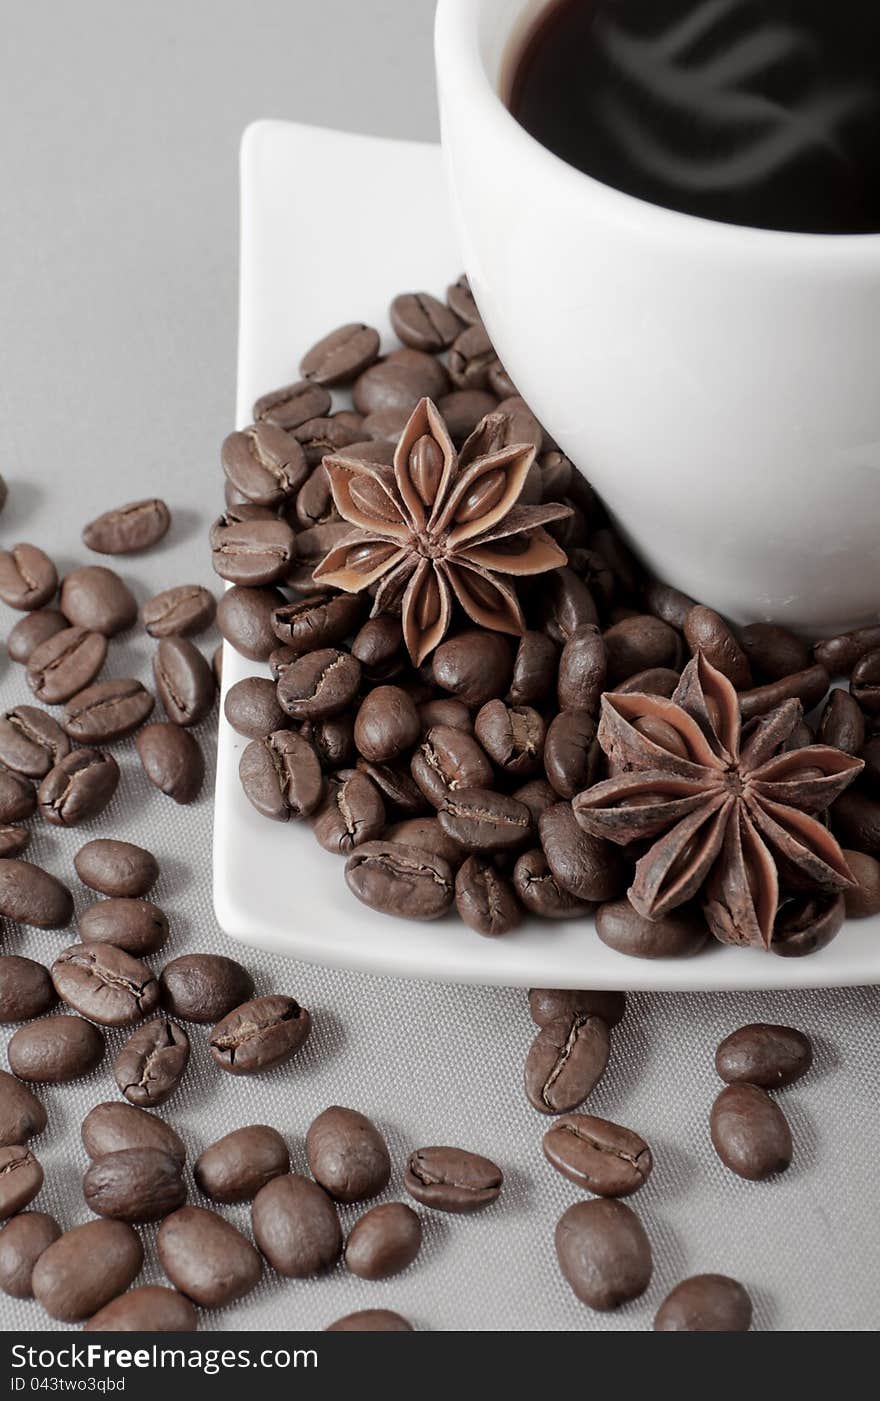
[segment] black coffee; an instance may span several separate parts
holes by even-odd
[[[510,108],[522,125],[547,148],[572,165],[607,184],[649,202],[718,221],[783,230],[834,233],[880,232],[880,0],[557,0],[527,42],[511,82]]]

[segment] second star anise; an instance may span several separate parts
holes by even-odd
[[[337,510],[354,528],[314,570],[314,579],[352,593],[377,585],[373,613],[400,608],[405,642],[416,666],[440,643],[450,626],[453,598],[473,621],[487,629],[520,634],[525,624],[512,580],[565,565],[567,557],[543,526],[571,514],[568,507],[555,503],[533,506],[517,505],[536,450],[530,445],[496,446],[503,420],[499,415],[486,416],[457,455],[441,415],[431,400],[423,399],[410,417],[395,450],[392,467],[338,454],[323,458]]]
[[[862,761],[829,746],[814,745],[786,752],[782,747],[803,716],[799,701],[789,700],[742,733],[738,697],[731,683],[698,653],[685,669],[672,699],[642,694],[605,694],[597,739],[610,761],[613,776],[578,795],[572,804],[579,823],[589,832],[623,845],[638,841],[651,844],[637,863],[629,898],[637,912],[655,919],[700,894],[711,932],[722,942],[770,947],[781,887],[841,892],[855,883],[837,840],[814,815],[826,810],[863,768]]]

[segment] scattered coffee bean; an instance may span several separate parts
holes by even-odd
[[[33,1093],[13,1075],[0,1070],[0,1146],[10,1146],[24,1143],[43,1132],[47,1123],[46,1111]]]
[[[605,688],[606,666],[606,643],[595,624],[587,624],[573,632],[566,642],[559,660],[557,687],[559,705],[562,710],[584,710],[594,714],[598,711],[599,697]]]
[[[475,738],[465,730],[441,724],[429,730],[413,756],[411,763],[412,776],[422,793],[434,807],[439,808],[452,791],[464,788],[490,788],[494,781],[493,769],[488,757]]]
[[[50,823],[61,826],[71,826],[100,814],[107,806],[116,792],[120,775],[118,766],[112,755],[93,748],[80,748],[73,751],[52,768],[40,784],[37,797],[41,814]]]
[[[638,614],[622,621],[607,629],[603,635],[606,660],[606,688],[612,690],[632,675],[650,668],[673,667],[680,654],[680,641],[678,633],[667,624],[649,614]]]
[[[684,626],[684,635],[693,655],[700,651],[708,662],[727,677],[738,691],[744,690],[752,686],[753,680],[748,657],[728,625],[715,611],[697,604],[687,616]]]
[[[215,684],[211,667],[197,647],[186,637],[166,637],[161,640],[153,658],[153,674],[157,693],[171,722],[182,727],[195,725],[209,714],[214,702]]]
[[[83,1195],[88,1206],[98,1216],[125,1221],[133,1224],[160,1220],[183,1205],[186,1198],[186,1188],[181,1175],[182,1165],[176,1157],[158,1148],[130,1148],[111,1153],[91,1163],[83,1178]]]
[[[356,763],[356,768],[367,775],[379,790],[386,808],[398,817],[422,816],[425,812],[426,806],[424,797],[408,772],[399,764],[374,764],[358,756]]]
[[[570,803],[557,803],[543,812],[539,820],[540,839],[550,868],[558,883],[578,899],[593,902],[612,900],[624,887],[628,877],[618,849],[584,831],[577,822]]]
[[[534,705],[546,698],[553,688],[557,672],[559,653],[555,642],[543,632],[526,630],[519,640],[513,666],[513,671],[507,698],[512,705]]]
[[[319,1185],[302,1176],[290,1173],[273,1178],[257,1192],[252,1205],[252,1228],[257,1245],[270,1264],[286,1278],[306,1278],[332,1268],[342,1251],[342,1233],[334,1204]]]
[[[156,1242],[159,1260],[166,1274],[178,1290],[203,1308],[217,1308],[244,1297],[258,1282],[263,1272],[259,1254],[239,1230],[210,1209],[185,1205],[165,1218],[159,1228]]]
[[[201,790],[205,768],[203,755],[197,741],[186,729],[168,721],[149,724],[138,733],[135,743],[146,776],[154,786],[180,804],[187,804],[195,800]]]
[[[512,659],[509,644],[502,635],[478,630],[468,630],[443,642],[432,655],[433,678],[438,686],[457,697],[469,707],[478,708],[487,701],[504,695],[509,688],[512,678]]]
[[[401,1202],[390,1202],[371,1208],[356,1222],[345,1244],[344,1261],[349,1271],[363,1278],[373,1280],[387,1278],[407,1268],[417,1256],[421,1245],[422,1229],[419,1217],[411,1208]]]
[[[391,303],[389,313],[392,327],[400,340],[406,345],[417,350],[436,353],[449,347],[462,330],[462,322],[451,309],[428,292],[400,293]]]
[[[471,1214],[498,1200],[503,1184],[503,1173],[491,1160],[470,1151],[454,1147],[430,1147],[417,1150],[410,1155],[404,1178],[405,1189],[421,1204],[446,1213]]]
[[[82,537],[84,544],[94,552],[111,555],[127,554],[146,550],[158,543],[168,531],[171,520],[170,512],[163,500],[153,498],[132,503],[105,512],[83,528]]]
[[[472,324],[481,320],[470,286],[468,278],[463,273],[458,280],[447,288],[446,302],[450,308],[459,319],[467,324]]]
[[[275,731],[283,729],[288,721],[278,702],[274,682],[264,677],[251,676],[238,681],[227,691],[224,703],[224,712],[227,720],[237,732],[253,739],[264,739]]]
[[[365,1309],[344,1316],[328,1326],[324,1331],[361,1332],[395,1332],[414,1331],[412,1325],[398,1313],[385,1309]]]
[[[240,654],[252,660],[266,661],[278,644],[270,621],[274,611],[285,602],[283,595],[275,588],[253,588],[235,586],[224,593],[217,606],[216,622],[222,635]]]
[[[382,840],[371,840],[359,845],[346,861],[345,876],[349,888],[358,899],[374,909],[401,917],[427,920],[438,918],[450,908],[454,894],[453,874],[448,862],[435,853],[399,843]]]
[[[67,627],[69,621],[59,612],[52,609],[38,609],[27,614],[12,627],[7,638],[7,650],[10,660],[20,664],[26,664],[36,647]]]
[[[410,416],[410,411],[397,408],[379,409],[365,416],[362,425],[364,433],[369,435],[370,439],[379,442],[390,442],[392,446],[396,444]]]
[[[809,647],[800,639],[786,629],[773,624],[758,622],[740,629],[740,643],[751,665],[753,672],[764,681],[780,680],[793,673],[805,670],[810,666],[812,660]]]
[[[148,719],[154,708],[153,697],[138,680],[131,678],[95,682],[71,698],[65,706],[63,717],[63,729],[70,738],[87,745],[111,743],[132,733]]]
[[[536,848],[523,853],[517,860],[513,874],[514,889],[519,900],[528,911],[543,918],[554,920],[571,919],[588,913],[592,907],[589,903],[579,900],[560,886],[550,869],[542,848]]]
[[[118,574],[106,567],[89,565],[75,568],[62,581],[60,596],[61,611],[71,624],[111,637],[132,627],[137,618],[137,605],[133,594]]]
[[[262,395],[254,404],[253,415],[257,423],[267,423],[286,431],[294,429],[311,418],[328,413],[331,407],[331,396],[326,388],[312,381],[302,380]]]
[[[496,868],[489,859],[471,854],[457,871],[455,882],[455,897],[456,909],[464,922],[481,935],[493,937],[505,934],[518,927],[521,921],[521,913],[511,881]]]
[[[31,783],[13,773],[0,769],[0,822],[5,826],[26,820],[34,813],[36,805],[36,795]]]
[[[545,737],[545,724],[538,711],[529,706],[509,706],[499,699],[488,701],[475,717],[474,730],[476,737],[495,764],[509,774],[524,777],[541,769]]]
[[[132,1104],[140,1108],[152,1108],[164,1103],[176,1090],[186,1070],[190,1053],[189,1039],[181,1028],[167,1018],[159,1017],[138,1027],[121,1048],[114,1063],[114,1077],[123,1096]]]
[[[856,882],[855,887],[846,891],[844,895],[846,913],[849,918],[864,918],[880,913],[880,863],[873,857],[861,852],[844,850],[844,856]],[[0,988],[2,988],[2,975],[0,975]]]
[[[798,699],[802,704],[805,711],[809,711],[823,700],[828,690],[830,678],[824,667],[817,665],[764,686],[741,691],[739,698],[741,715],[743,723],[765,714],[789,699]]]
[[[631,1209],[620,1201],[600,1198],[574,1204],[563,1215],[557,1224],[555,1236],[556,1251],[562,1273],[578,1298],[593,1309],[609,1310],[640,1296],[649,1285],[652,1273],[652,1254],[649,1240],[639,1219]]]
[[[104,943],[113,945],[138,958],[154,953],[164,945],[168,938],[169,930],[167,918],[159,908],[148,901],[129,898],[111,898],[96,902],[84,910],[77,921],[82,943]]]
[[[851,694],[864,712],[871,716],[880,715],[880,649],[875,649],[866,653],[856,662],[851,673],[850,686]]]
[[[645,603],[652,614],[678,630],[683,631],[688,614],[695,605],[695,601],[681,592],[655,580],[649,580],[644,589]]]
[[[86,843],[74,856],[74,867],[82,882],[103,895],[119,897],[134,897],[147,894],[159,877],[159,865],[152,853],[132,843],[113,839],[99,838]]]
[[[42,709],[27,704],[17,706],[0,716],[0,764],[2,768],[27,778],[40,779],[57,763],[70,752],[69,740],[57,722]]]
[[[143,1248],[134,1230],[124,1222],[99,1219],[74,1228],[64,1233],[41,1254],[33,1269],[32,1284],[34,1296],[51,1318],[64,1322],[75,1322],[91,1317],[118,1295],[125,1291],[140,1271],[143,1261]]]
[[[321,846],[335,854],[348,854],[356,847],[372,841],[380,836],[385,826],[385,805],[376,787],[366,774],[356,770],[341,770],[327,781],[323,802],[311,820],[315,836]]]
[[[28,1299],[33,1297],[31,1281],[34,1268],[41,1255],[62,1233],[54,1218],[43,1212],[22,1212],[7,1223],[0,1234],[0,1289],[13,1298]]]
[[[80,627],[70,627],[53,635],[34,649],[28,661],[26,676],[29,686],[39,700],[49,705],[61,704],[87,687],[94,679],[103,665],[107,651],[107,639],[103,634]]]
[[[282,1064],[301,1048],[308,1037],[311,1027],[310,1013],[291,997],[277,994],[252,999],[227,1014],[211,1033],[209,1044],[212,1056],[217,1065],[235,1075],[252,1074]]]
[[[19,1079],[29,1083],[60,1084],[86,1075],[100,1063],[105,1049],[104,1036],[97,1027],[79,1017],[60,1014],[21,1026],[8,1043],[7,1056],[11,1070]]]
[[[277,639],[299,655],[340,644],[356,630],[364,615],[364,600],[358,595],[339,594],[334,596],[311,595],[292,603],[281,605],[272,614],[272,626]]]
[[[493,413],[499,407],[495,395],[485,390],[464,388],[455,390],[443,396],[438,402],[437,406],[454,444],[460,447],[475,430],[487,414]],[[520,502],[524,503],[524,493],[521,493]]]
[[[450,349],[448,366],[450,377],[458,389],[486,390],[489,385],[489,370],[499,360],[482,322],[474,322],[459,333]]]
[[[0,1220],[4,1220],[18,1213],[38,1194],[43,1184],[43,1169],[29,1148],[23,1145],[0,1146]]]
[[[379,351],[379,334],[375,329],[362,323],[352,323],[341,326],[322,338],[307,351],[300,363],[300,372],[306,379],[327,387],[351,382],[377,359]]]
[[[396,410],[408,415],[414,410],[421,399],[426,397],[436,401],[449,389],[449,377],[443,365],[431,355],[419,350],[407,348],[390,354],[384,359],[366,369],[356,380],[353,389],[354,408],[365,417],[382,411]]]
[[[145,965],[122,950],[107,943],[74,944],[62,952],[52,965],[51,974],[57,994],[78,1012],[101,1025],[120,1026],[130,1025],[149,1015],[156,1008],[159,998],[158,983],[152,973]]]
[[[30,839],[30,833],[27,828],[7,823],[0,823],[0,858],[17,857],[28,847]]]
[[[671,698],[679,684],[679,673],[669,668],[651,668],[645,671],[637,673],[619,685],[617,689],[619,693],[641,693]]]
[[[280,821],[307,817],[316,810],[323,796],[324,783],[319,760],[311,744],[294,730],[280,730],[261,739],[253,739],[242,753],[239,766],[240,779],[246,796],[256,809],[265,816]]]
[[[285,671],[278,682],[277,693],[279,702],[286,714],[295,719],[319,719],[346,709],[354,699],[360,686],[361,674],[360,664],[348,653],[335,648],[323,648],[295,660]]]
[[[557,1120],[543,1136],[543,1153],[554,1168],[577,1185],[602,1197],[621,1197],[630,1195],[642,1186],[650,1174],[653,1165],[651,1150],[641,1137],[629,1129],[595,1116],[580,1114],[566,1114]]]
[[[880,647],[880,625],[872,625],[820,641],[814,647],[813,652],[816,662],[823,666],[831,676],[849,676],[853,668],[860,658],[868,652]]]
[[[281,519],[234,521],[224,514],[211,528],[210,534],[212,563],[215,571],[224,580],[241,586],[256,587],[270,585],[284,578],[295,556],[296,548],[295,536],[289,524]]]
[[[548,780],[560,798],[570,800],[594,782],[601,755],[597,739],[596,718],[587,710],[563,710],[554,717],[547,729],[544,748],[544,766]]]
[[[198,1327],[198,1315],[192,1303],[176,1290],[164,1286],[144,1285],[128,1291],[102,1308],[85,1323],[83,1331],[100,1332],[170,1333],[177,1332],[195,1332]]]
[[[760,1180],[785,1170],[791,1162],[793,1149],[789,1125],[782,1111],[764,1090],[753,1084],[734,1083],[722,1090],[713,1104],[710,1119],[711,1141],[720,1159],[733,1173],[751,1180]]]
[[[776,919],[771,942],[771,952],[784,957],[798,957],[808,955],[826,946],[835,938],[842,928],[845,912],[844,895],[817,894],[794,897],[784,900]]]
[[[551,989],[531,988],[528,994],[529,1011],[533,1021],[541,1027],[561,1017],[578,1016],[599,1016],[610,1030],[621,1021],[625,1013],[626,1002],[625,994],[621,992],[597,990]]]
[[[691,956],[703,948],[710,934],[703,915],[695,906],[681,906],[658,920],[649,920],[635,911],[626,896],[600,905],[596,913],[596,930],[602,942],[619,952],[629,956],[645,958],[674,958]]]
[[[372,1121],[356,1110],[334,1105],[325,1110],[313,1120],[306,1137],[306,1153],[309,1167],[315,1179],[334,1200],[346,1203],[359,1201],[375,1196],[385,1188],[390,1180],[391,1166],[388,1150],[382,1135]]]
[[[543,1026],[533,1042],[526,1060],[524,1079],[526,1095],[533,1107],[546,1114],[567,1113],[584,1101],[598,1083],[606,1068],[610,1049],[607,1025],[598,1017],[575,1014],[559,1018]]]
[[[409,695],[399,687],[386,685],[377,687],[368,694],[361,703],[355,720],[354,737],[357,749],[368,761],[381,763],[390,761],[413,746],[419,738],[421,727],[416,707]]]
[[[48,971],[44,966],[28,958],[16,955],[2,955],[0,959],[0,1022],[11,1023],[26,1021],[41,1016],[53,1007],[57,999]]]
[[[0,550],[0,599],[12,608],[28,612],[43,608],[55,595],[58,585],[57,571],[51,559],[38,547],[27,543],[18,543],[9,550]]]
[[[868,853],[880,853],[880,799],[856,787],[843,793],[832,806],[830,813],[832,829],[841,842],[847,847]]]
[[[819,741],[853,755],[858,755],[864,746],[866,733],[866,725],[864,713],[854,696],[840,689],[833,689],[822,713],[818,737]]]
[[[705,1274],[693,1276],[683,1281],[670,1292],[657,1311],[653,1331],[722,1332],[747,1332],[751,1326],[752,1306],[748,1293],[738,1281],[724,1275]]]
[[[253,980],[249,972],[236,961],[221,955],[203,954],[185,954],[167,963],[160,976],[161,1004],[175,1016],[188,1021],[205,1024],[219,1022],[235,1009],[247,1003],[253,993]]]
[[[715,1056],[715,1068],[720,1077],[728,1083],[748,1083],[769,1089],[778,1088],[790,1084],[805,1074],[812,1064],[812,1048],[809,1037],[794,1028],[760,1023],[746,1025],[728,1035],[718,1046]]]
[[[576,631],[587,625],[598,623],[598,615],[594,600],[587,584],[568,567],[562,567],[545,576],[547,581],[544,591],[544,621],[546,630],[552,640],[561,648]]]
[[[177,585],[163,590],[144,604],[141,617],[146,630],[153,638],[198,634],[213,624],[216,611],[216,601],[213,594],[202,585]]]
[[[20,859],[0,859],[0,914],[10,920],[46,929],[61,928],[69,923],[73,914],[73,900],[69,889],[52,875],[38,866]]]
[[[388,614],[379,614],[363,623],[353,640],[351,648],[352,655],[361,663],[364,675],[371,680],[384,679],[397,673],[401,668],[402,629],[400,620]]]
[[[233,1130],[204,1150],[194,1165],[194,1178],[200,1190],[213,1200],[226,1204],[232,1204],[252,1200],[263,1186],[272,1179],[289,1173],[290,1165],[288,1146],[275,1128],[258,1124]]]
[[[462,862],[464,854],[460,846],[442,830],[436,816],[405,819],[386,828],[384,834],[388,841],[433,851],[448,862],[453,868],[457,868]]]
[[[438,810],[438,819],[444,831],[463,847],[476,852],[504,851],[520,847],[526,842],[533,831],[529,810],[514,798],[486,789],[472,787],[452,790],[445,796]]]
[[[126,1103],[111,1101],[95,1105],[82,1121],[81,1132],[83,1146],[90,1159],[97,1160],[124,1150],[158,1149],[175,1158],[182,1166],[186,1157],[186,1150],[180,1138],[171,1127],[156,1116]]]

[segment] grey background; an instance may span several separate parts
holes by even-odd
[[[286,117],[372,132],[431,138],[436,130],[430,44],[431,0],[256,0],[120,5],[117,0],[82,0],[75,6],[31,0],[5,9],[0,62],[0,468],[11,487],[0,538],[40,542],[65,570],[82,557],[80,526],[102,507],[155,491],[173,505],[174,530],[151,556],[118,562],[141,602],[165,583],[212,579],[203,532],[222,495],[216,449],[233,418],[236,325],[237,147],[242,126],[257,116]],[[283,1283],[269,1274],[248,1300],[204,1320],[204,1327],[319,1328],[345,1311],[374,1304],[398,1307],[427,1329],[645,1329],[670,1285],[698,1269],[733,1272],[752,1289],[759,1328],[872,1328],[878,1323],[877,1088],[879,995],[873,990],[771,996],[635,997],[615,1040],[612,1066],[589,1107],[641,1129],[655,1147],[656,1173],[634,1203],[654,1243],[656,1276],[645,1298],[609,1317],[579,1306],[559,1277],[552,1250],[554,1221],[579,1194],[543,1163],[539,1139],[546,1124],[525,1104],[520,1068],[532,1034],[523,992],[443,987],[348,975],[244,953],[262,991],[291,990],[314,1012],[315,1034],[293,1065],[248,1083],[212,1071],[198,1027],[186,1085],[162,1112],[184,1132],[193,1155],[228,1128],[258,1119],[276,1124],[290,1139],[295,1167],[304,1171],[302,1140],[311,1117],[329,1102],[351,1103],[380,1120],[397,1166],[389,1197],[400,1196],[400,1168],[408,1150],[426,1142],[454,1141],[494,1156],[508,1177],[502,1202],[480,1218],[428,1220],[420,1261],[399,1279],[372,1286],[338,1271],[313,1283]],[[752,1019],[786,1020],[816,1032],[816,1069],[782,1097],[794,1131],[797,1159],[785,1178],[750,1185],[726,1174],[708,1144],[707,1112],[718,1086],[712,1067],[713,1046],[732,1027]],[[205,947],[235,952],[215,927],[210,894],[211,783],[193,809],[180,809],[147,788],[130,742],[117,747],[124,778],[102,828],[153,847],[164,869],[155,897],[172,919],[169,955]],[[36,1146],[48,1179],[37,1203],[67,1226],[89,1218],[80,1195],[79,1119],[92,1104],[115,1095],[109,1060],[86,1081],[44,1093],[51,1124]],[[71,856],[98,826],[61,834],[35,824],[31,855],[74,885],[79,910],[89,901],[73,875]],[[137,631],[113,645],[105,675],[149,674],[151,642]],[[73,936],[6,927],[2,947],[49,962]],[[38,1308],[0,1297],[0,1327],[55,1327]],[[20,672],[0,658],[1,708],[30,699]],[[305,194],[314,219],[332,217],[335,194],[330,170],[324,188]],[[377,217],[390,217],[395,191],[377,194]],[[199,731],[210,760],[214,720]],[[150,1249],[144,1279],[162,1278]],[[247,1229],[246,1208],[229,1214]]]

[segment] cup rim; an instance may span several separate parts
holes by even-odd
[[[552,173],[559,184],[567,186],[571,197],[580,199],[588,192],[592,206],[599,204],[607,214],[631,225],[642,224],[644,232],[723,247],[736,243],[741,251],[801,258],[810,257],[827,259],[833,249],[841,261],[855,261],[880,255],[880,232],[839,234],[769,229],[723,222],[654,204],[609,185],[569,164],[535,139],[513,116],[487,74],[480,51],[479,26],[486,0],[437,0],[434,34],[436,64],[441,81],[444,73],[455,74],[455,88],[467,91],[467,98],[478,113],[478,131],[484,122],[499,138],[513,144],[519,160]],[[508,14],[506,45],[515,33]]]

